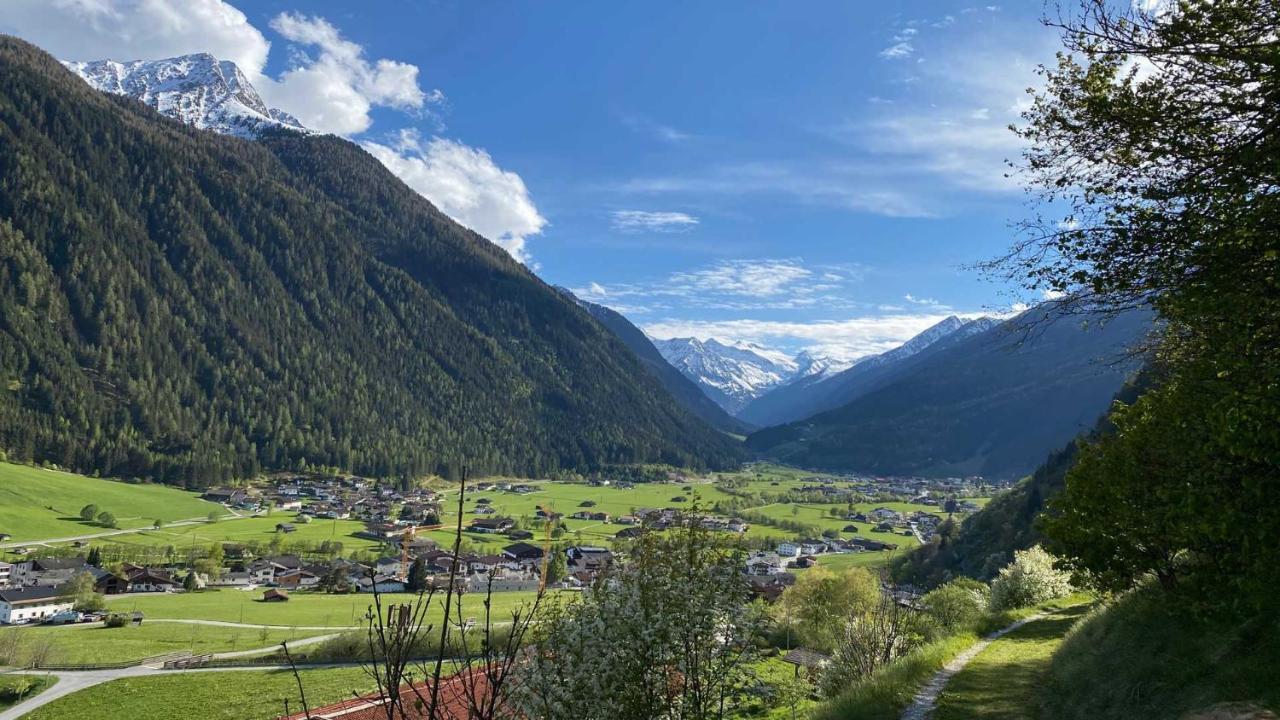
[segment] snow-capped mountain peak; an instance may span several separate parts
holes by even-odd
[[[748,343],[724,343],[712,338],[701,340],[694,338],[675,338],[667,340],[655,340],[654,344],[666,360],[700,386],[712,399],[731,412],[765,391],[789,380],[795,373],[798,367],[795,361],[784,353]]]
[[[302,132],[310,132],[296,118],[280,110],[268,107],[257,91],[234,62],[217,59],[205,52],[157,60],[121,62],[110,60],[63,63],[97,90],[135,98],[154,108],[162,114],[198,128],[241,137],[256,137],[265,130],[281,128]]]

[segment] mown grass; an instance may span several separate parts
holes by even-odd
[[[935,720],[967,720],[977,718],[1021,720],[1038,716],[1042,685],[1046,677],[1051,657],[1066,634],[1088,611],[1088,605],[1081,604],[1059,609],[1042,618],[1032,621],[992,643],[950,680],[938,701],[934,716]]]
[[[225,514],[226,510],[219,505],[200,500],[196,494],[160,485],[134,484],[9,463],[0,463],[0,533],[10,534],[12,542],[58,538],[102,532],[110,529],[82,521],[77,513],[87,504],[97,504],[101,510],[113,513],[121,528],[150,527],[157,518],[167,522],[184,519],[205,518],[211,511]]]
[[[47,664],[82,664],[122,662],[176,652],[191,651],[194,655],[256,649],[278,644],[283,641],[327,634],[323,631],[272,630],[179,623],[144,623],[140,626],[108,628],[99,625],[0,629],[0,633],[19,633],[19,662],[29,661],[34,653],[44,657]]]
[[[292,593],[288,602],[261,602],[262,593],[228,589],[176,594],[157,594],[108,597],[108,609],[115,612],[141,610],[150,618],[200,619],[260,625],[333,627],[338,628],[364,625],[364,614],[373,601],[371,594],[340,595],[300,592]],[[496,621],[504,620],[512,608],[532,601],[535,592],[494,592],[492,605]],[[461,596],[464,613],[479,616],[483,610],[484,593],[471,593]],[[385,604],[410,602],[415,597],[410,594],[389,594],[382,596]]]
[[[1101,605],[1071,631],[1051,660],[1040,695],[1043,720],[1116,720],[1139,717],[1178,717],[1222,702],[1248,702],[1280,712],[1280,626],[1273,613],[1260,613],[1245,620],[1239,617],[1198,617],[1183,599],[1153,587],[1136,591],[1106,605]]]
[[[93,542],[151,546],[171,545],[180,549],[198,545],[202,547],[221,541],[246,543],[252,541],[268,543],[276,536],[276,524],[292,523],[296,531],[280,536],[285,543],[336,541],[342,543],[344,553],[377,548],[382,543],[355,535],[365,528],[365,523],[353,520],[315,520],[305,524],[295,522],[296,513],[276,510],[269,516],[224,519],[218,522],[147,529],[138,532],[111,536]]]
[[[186,718],[205,720],[268,720],[284,715],[284,700],[288,699],[290,712],[301,711],[294,675],[284,670],[247,670],[220,672],[196,672],[115,680],[58,699],[25,715],[23,720],[163,720]],[[309,703],[312,708],[351,697],[352,692],[368,692],[373,684],[360,668],[300,670]]]
[[[57,682],[57,678],[52,676],[28,675],[0,675],[0,710],[8,708],[35,695],[53,686]]]

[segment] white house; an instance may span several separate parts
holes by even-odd
[[[801,549],[798,543],[790,542],[784,542],[779,544],[776,549],[777,554],[781,556],[794,558],[799,556]]]
[[[0,588],[5,588],[10,584],[13,568],[11,564],[3,562],[0,562]]]
[[[0,624],[19,624],[37,622],[59,613],[71,611],[75,605],[73,601],[61,598],[59,589],[45,587],[28,587],[0,590]]]

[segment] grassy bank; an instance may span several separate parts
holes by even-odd
[[[82,521],[78,514],[85,505],[96,504],[100,510],[112,512],[121,528],[149,527],[158,519],[168,522],[183,519],[204,518],[211,512],[226,514],[225,507],[198,499],[197,494],[159,485],[136,484],[93,478],[71,473],[0,462],[0,533],[10,534],[13,542],[75,536],[103,532],[110,529]]]
[[[51,687],[57,682],[57,678],[49,676],[19,675],[0,675],[0,710],[6,709]]]
[[[1043,720],[1117,720],[1136,717],[1177,717],[1221,702],[1251,702],[1280,712],[1280,625],[1270,613],[1248,620],[1198,618],[1178,597],[1147,588],[1097,609],[1073,629],[1051,660],[1042,694]]]
[[[245,671],[205,672],[122,679],[89,688],[58,699],[24,716],[23,720],[79,720],[86,717],[101,720],[171,720],[175,718],[199,718],[203,720],[269,720],[284,714],[284,700],[288,698],[290,711],[300,711],[297,689],[293,675],[287,671]],[[374,685],[359,667],[300,671],[311,708],[350,697],[352,692],[366,692]]]
[[[824,703],[813,713],[812,720],[896,720],[922,686],[948,662],[982,637],[1017,621],[1043,611],[1081,613],[1092,598],[1084,593],[1070,596],[1049,601],[1038,606],[987,614],[970,629],[926,644],[869,676],[839,696]]]
[[[45,664],[86,664],[131,661],[164,654],[187,651],[197,654],[250,650],[278,644],[283,641],[324,634],[323,631],[272,630],[179,623],[145,623],[141,626],[107,628],[100,625],[0,629],[0,633],[16,633],[17,645],[0,638],[0,645],[16,648],[15,664],[25,664],[35,657],[42,657]]]

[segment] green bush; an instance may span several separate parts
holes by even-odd
[[[927,615],[944,634],[950,634],[959,630],[970,627],[981,618],[989,603],[989,588],[981,582],[967,578],[961,578],[946,584],[924,595],[921,602]]]

